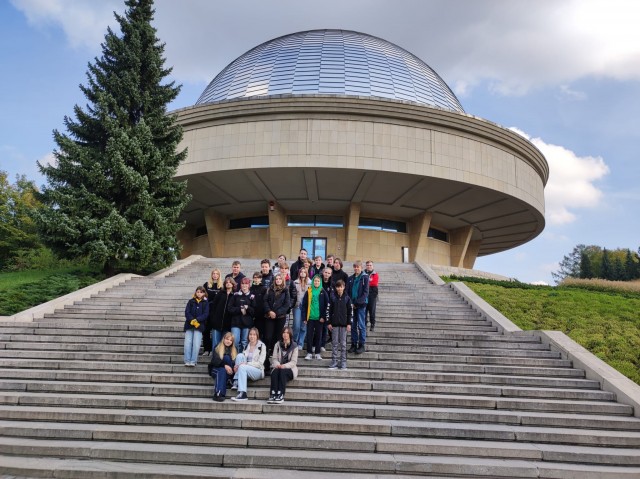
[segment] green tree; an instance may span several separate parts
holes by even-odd
[[[570,254],[564,256],[562,261],[559,263],[560,269],[555,272],[551,272],[552,276],[557,283],[561,282],[566,277],[580,278],[580,265],[582,254],[582,252],[588,247],[583,244],[576,245]]]
[[[11,260],[25,251],[39,247],[40,242],[33,217],[36,211],[41,207],[41,203],[36,199],[37,189],[34,182],[27,180],[24,175],[17,176],[15,184],[10,184],[6,171],[0,171],[0,269],[4,269]]]
[[[580,278],[589,279],[594,277],[593,270],[591,263],[591,259],[586,251],[581,252],[580,271]]]
[[[637,255],[628,248],[626,251],[624,266],[624,280],[627,281],[633,280],[638,278],[639,276]]]
[[[75,120],[66,116],[64,120],[68,135],[55,131],[57,165],[39,165],[49,184],[42,193],[43,203],[48,206],[38,218],[38,225],[48,244],[64,258],[88,257],[91,262],[100,266],[109,275],[122,268],[143,272],[163,267],[171,263],[180,250],[176,235],[183,225],[177,220],[188,199],[185,183],[172,180],[179,164],[186,157],[186,151],[175,151],[183,133],[174,116],[167,116],[166,107],[178,94],[180,88],[172,82],[161,84],[172,70],[164,67],[164,44],[160,43],[151,24],[154,13],[152,0],[126,0],[127,9],[124,17],[114,13],[120,27],[120,36],[108,28],[102,48],[102,56],[88,65],[88,84],[79,86],[88,101],[86,108],[74,107]]]
[[[601,266],[601,279],[612,280],[613,278],[613,273],[610,256],[609,252],[605,247],[603,250]]]

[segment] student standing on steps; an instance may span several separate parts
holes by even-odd
[[[265,322],[264,299],[267,289],[262,283],[263,276],[261,272],[257,271],[253,273],[253,282],[250,288],[251,295],[254,295],[254,324],[259,332],[259,337],[264,337],[265,331]]]
[[[270,395],[267,402],[273,404],[283,404],[287,383],[297,377],[298,372],[297,368],[298,348],[296,344],[292,339],[292,330],[287,326],[282,330],[281,341],[278,341],[275,345],[271,361],[271,382]]]
[[[228,309],[231,316],[231,331],[234,337],[235,345],[239,352],[243,352],[247,345],[249,331],[254,325],[255,297],[250,291],[250,286],[251,280],[246,277],[241,280],[240,291],[233,295],[229,304]]]
[[[239,394],[231,399],[235,401],[244,401],[248,399],[247,394],[247,380],[250,379],[254,381],[264,378],[264,364],[267,354],[267,348],[265,344],[259,340],[259,331],[254,327],[249,331],[247,348],[236,357],[234,368],[235,374],[232,389],[237,389]]]
[[[223,333],[230,331],[231,325],[231,319],[228,307],[234,293],[235,285],[235,281],[229,277],[224,279],[223,284],[223,291],[219,292],[215,297],[212,305],[213,311],[210,312],[209,319],[211,324],[212,336],[212,344],[217,345],[222,339]]]
[[[327,311],[329,300],[328,294],[322,288],[322,282],[320,274],[313,277],[312,284],[307,290],[302,301],[301,308],[305,315],[305,321],[307,324],[307,354],[304,360],[318,359],[322,359],[321,350],[322,334],[327,315]]]
[[[184,331],[185,335],[184,346],[184,365],[193,367],[196,366],[203,335],[207,319],[209,315],[209,307],[204,286],[198,286],[193,296],[188,302],[185,309],[185,316]]]
[[[339,279],[335,286],[335,291],[331,294],[329,306],[329,329],[332,335],[332,361],[329,369],[337,369],[338,367],[342,370],[347,370],[347,334],[351,332],[352,314],[352,303],[350,298],[345,292],[345,283]]]
[[[303,319],[302,300],[306,291],[310,284],[306,268],[299,271],[298,279],[293,282],[296,292],[295,299],[295,303],[293,307],[293,340],[298,345],[298,349],[301,350],[305,341],[307,331],[307,327],[306,323]],[[291,302],[294,302],[293,297]]]
[[[214,390],[213,401],[222,402],[226,399],[226,393],[227,381],[233,376],[234,372],[235,361],[237,356],[237,351],[235,347],[233,333],[227,332],[220,343],[216,347],[212,355],[212,358],[208,368],[209,374],[214,379]]]
[[[214,310],[213,303],[218,292],[223,291],[223,282],[221,273],[219,269],[216,268],[211,271],[211,277],[209,281],[205,282],[203,286],[206,292],[209,305],[209,316],[206,322],[205,329],[203,336],[203,347],[204,353],[210,353],[213,348],[213,344],[217,344],[222,337],[212,338],[213,331],[212,328],[213,320],[212,316]]]
[[[331,267],[327,266],[322,270],[322,287],[327,293],[330,299],[334,291],[334,284],[332,281],[332,275],[333,271]],[[325,348],[329,340],[328,319],[324,324],[321,345],[321,352],[325,352],[327,350]]]
[[[352,344],[349,352],[354,352],[358,354],[365,352],[366,332],[365,317],[369,291],[369,278],[362,270],[362,262],[358,260],[353,263],[354,275],[350,276],[347,283],[347,293],[351,298],[354,305],[354,310],[353,327],[351,333],[351,338]]]
[[[281,272],[275,276],[273,285],[268,289],[264,299],[265,321],[265,341],[270,352],[272,351],[277,340],[276,334],[285,326],[286,316],[290,307],[290,295],[284,279],[283,273]]]
[[[261,270],[261,283],[267,288],[270,286],[274,278],[274,274],[271,270],[270,261],[267,259],[263,259],[260,266]]]
[[[239,291],[241,282],[246,276],[241,272],[241,265],[240,261],[235,260],[232,264],[232,269],[231,273],[227,274],[224,278],[232,278],[236,285],[234,292]]]
[[[376,318],[376,308],[378,296],[378,291],[379,277],[378,273],[374,269],[373,261],[369,260],[366,263],[365,272],[369,278],[369,292],[366,312],[369,318],[370,327],[370,331],[373,332],[375,328]],[[367,322],[365,317],[365,327]]]
[[[343,269],[343,261],[339,258],[335,258],[333,265],[332,282],[334,285],[341,278],[347,285],[349,277],[347,273]]]

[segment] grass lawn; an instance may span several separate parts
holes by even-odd
[[[104,274],[88,267],[70,267],[56,270],[31,270],[18,272],[0,273],[0,316],[8,316],[74,291],[103,280]]]
[[[640,293],[626,292],[599,292],[570,287],[527,287],[521,288],[471,282],[465,282],[469,287],[523,330],[560,330],[604,361],[640,385]]]

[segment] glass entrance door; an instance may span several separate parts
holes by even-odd
[[[306,249],[308,253],[308,257],[312,259],[316,256],[320,256],[324,259],[326,256],[327,238],[309,237],[302,237],[301,240],[301,248]]]

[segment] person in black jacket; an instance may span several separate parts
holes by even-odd
[[[298,273],[300,269],[305,267],[305,261],[306,263],[308,253],[306,249],[302,248],[299,253],[299,256],[296,262],[291,265],[290,274],[290,278],[293,283],[298,277]]]
[[[257,271],[253,273],[253,283],[250,288],[250,292],[254,297],[254,324],[259,333],[259,337],[265,337],[265,321],[264,298],[268,289],[262,284],[263,274]]]
[[[232,271],[224,277],[226,278],[232,278],[234,281],[236,286],[235,287],[234,292],[238,292],[240,288],[240,284],[242,280],[245,276],[241,271],[241,265],[240,261],[235,260],[232,264]]]
[[[347,346],[346,348],[347,334],[351,332],[352,314],[352,303],[350,298],[345,292],[345,283],[339,279],[335,285],[335,290],[331,295],[329,305],[329,323],[328,327],[332,335],[332,361],[329,369],[338,369],[347,370]]]
[[[203,336],[203,349],[204,353],[210,353],[213,348],[213,344],[218,344],[220,337],[217,342],[212,340],[212,330],[211,326],[212,324],[211,317],[214,311],[213,304],[215,298],[218,292],[222,291],[223,285],[222,275],[219,269],[216,268],[211,271],[211,277],[209,281],[205,282],[203,286],[206,292],[209,305],[209,317],[206,323],[205,330]]]
[[[261,262],[261,282],[264,287],[267,288],[272,284],[274,278],[274,274],[270,268],[270,261],[267,259],[263,259]]]
[[[339,258],[335,258],[333,264],[332,283],[335,285],[339,279],[343,280],[347,284],[349,276],[343,269],[343,261]]]
[[[209,313],[209,307],[204,287],[198,285],[193,296],[188,302],[185,309],[185,316],[184,331],[185,335],[184,348],[184,365],[193,367],[196,366],[203,334]]]
[[[265,322],[265,341],[270,354],[273,350],[274,345],[277,340],[277,334],[282,331],[285,325],[287,315],[291,305],[289,290],[286,285],[283,275],[280,273],[275,276],[273,284],[268,290],[264,300]]]
[[[324,325],[326,321],[329,297],[325,290],[322,287],[321,275],[316,275],[305,293],[301,303],[301,309],[304,316],[307,327],[307,354],[304,360],[318,359],[322,360],[321,351],[322,333]]]
[[[231,278],[225,278],[223,282],[223,290],[217,294],[211,306],[214,311],[211,311],[209,316],[210,328],[212,332],[212,341],[214,345],[217,345],[222,339],[223,332],[230,331],[231,325],[231,318],[228,310],[228,306],[234,293],[235,286],[235,281]]]
[[[240,291],[234,294],[229,302],[228,309],[231,316],[231,331],[234,337],[234,342],[239,353],[243,352],[247,345],[248,341],[248,335],[249,331],[253,326],[254,320],[253,320],[255,308],[255,298],[250,291],[250,287],[251,279],[244,277],[241,282]]]

